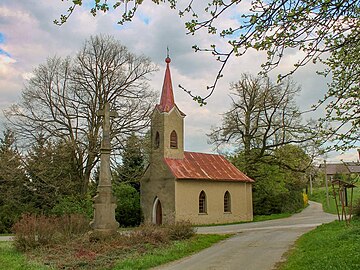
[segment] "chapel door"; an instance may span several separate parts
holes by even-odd
[[[157,201],[156,210],[156,223],[157,225],[161,225],[162,223],[162,209],[161,205],[160,200]]]

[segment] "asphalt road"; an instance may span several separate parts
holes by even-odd
[[[153,269],[160,270],[269,270],[273,269],[276,263],[281,261],[283,255],[294,243],[298,237],[324,223],[330,222],[336,219],[335,215],[328,214],[323,212],[321,204],[310,201],[310,205],[303,211],[288,218],[261,222],[232,225],[207,227],[201,227],[197,228],[197,233],[209,233],[213,234],[234,233],[234,236],[211,247],[191,256]]]

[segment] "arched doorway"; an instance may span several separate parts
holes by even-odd
[[[154,224],[161,225],[162,223],[162,208],[160,200],[156,196],[155,202],[154,200],[153,211],[153,219],[152,219]]]

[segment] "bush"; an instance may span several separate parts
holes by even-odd
[[[129,241],[133,244],[147,244],[158,245],[162,243],[165,243],[169,242],[169,235],[168,230],[161,226],[159,226],[152,224],[145,224],[138,227],[129,234]]]
[[[19,221],[15,223],[13,227],[13,231],[15,234],[14,240],[15,246],[18,250],[24,251],[35,248],[40,245],[44,245],[48,244],[53,241],[53,239],[55,236],[57,223],[57,219],[53,217],[52,218],[48,218],[44,216],[38,216],[34,214],[24,214]]]
[[[186,221],[181,221],[169,226],[168,229],[169,236],[170,240],[183,240],[191,238],[195,233],[195,231],[190,222]]]
[[[14,240],[15,246],[18,250],[23,251],[50,244],[71,239],[73,236],[80,235],[88,231],[89,225],[89,220],[82,215],[75,214],[62,216],[60,217],[52,216],[48,217],[43,215],[28,214],[24,214],[19,221],[15,223],[12,229],[15,234]]]
[[[133,187],[127,184],[120,184],[114,185],[114,194],[117,200],[117,207],[115,211],[115,217],[116,219],[122,227],[138,226],[142,222],[142,217],[140,203],[140,196],[137,190]]]
[[[168,225],[160,226],[152,224],[144,224],[138,227],[132,231],[128,234],[129,240],[133,244],[145,244],[158,245],[162,243],[167,243],[171,241],[190,239],[195,233],[194,229],[190,222],[183,221]]]

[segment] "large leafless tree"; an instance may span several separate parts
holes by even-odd
[[[267,155],[271,155],[273,151],[284,145],[293,144],[301,144],[317,138],[317,134],[309,123],[304,124],[301,118],[301,114],[295,102],[296,95],[301,90],[289,78],[277,84],[272,83],[269,78],[259,76],[255,77],[248,74],[242,74],[240,80],[231,85],[232,95],[232,104],[230,110],[224,113],[222,124],[218,127],[214,128],[209,136],[210,142],[214,144],[218,147],[224,144],[230,143],[236,146],[238,151],[243,151],[247,161],[251,162],[250,155],[252,159],[257,159]],[[252,151],[256,148],[256,152]]]
[[[133,132],[139,132],[148,126],[147,116],[154,103],[153,93],[149,89],[147,76],[158,68],[147,57],[134,55],[124,46],[120,42],[109,36],[95,36],[86,40],[81,50],[73,57],[64,58],[56,57],[49,58],[46,63],[35,69],[33,78],[29,80],[22,93],[22,98],[20,102],[12,106],[6,111],[6,115],[17,135],[23,141],[31,143],[40,133],[53,140],[65,140],[70,144],[75,157],[74,161],[82,177],[81,190],[84,195],[86,192],[92,170],[98,160],[102,119],[96,115],[105,102],[110,102],[119,115],[113,122],[112,142],[114,151],[121,149],[125,138]]]
[[[320,0],[309,1],[305,0],[207,0],[203,1],[151,0],[156,4],[167,2],[171,8],[178,9],[180,17],[185,16],[185,27],[191,35],[203,30],[217,37],[221,40],[227,39],[229,46],[225,47],[215,41],[212,45],[200,44],[192,46],[197,51],[210,52],[222,64],[212,83],[205,88],[210,91],[204,96],[194,95],[195,89],[185,89],[189,86],[180,86],[201,104],[206,104],[206,100],[211,96],[217,85],[219,80],[224,74],[224,69],[230,58],[244,55],[248,50],[264,51],[268,59],[262,64],[262,72],[267,72],[277,67],[285,56],[290,55],[297,49],[298,53],[298,58],[284,74],[279,74],[279,79],[295,72],[298,68],[313,62],[322,61],[327,67],[323,74],[332,78],[325,97],[317,104],[325,106],[326,116],[322,121],[333,128],[322,130],[328,135],[328,139],[334,143],[332,148],[344,150],[359,147],[360,117],[360,107],[357,101],[360,97],[359,84],[359,76],[360,62],[359,58],[360,36],[360,1]],[[94,16],[99,12],[108,12],[112,10],[119,12],[119,25],[128,22],[133,18],[143,2],[135,0],[122,1],[92,0],[93,5],[89,9]],[[66,22],[75,9],[83,4],[83,0],[73,0],[66,14],[54,22],[60,25]],[[225,18],[231,19],[232,23],[222,23]]]

